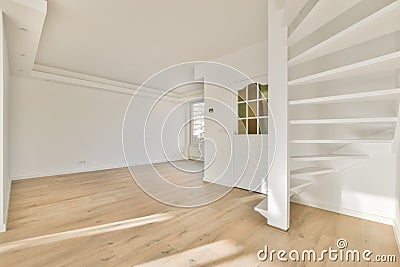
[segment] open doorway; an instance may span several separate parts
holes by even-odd
[[[190,141],[188,152],[188,158],[194,161],[198,161],[203,164],[204,160],[204,141],[205,131],[204,110],[204,99],[190,103],[190,138],[189,143]]]

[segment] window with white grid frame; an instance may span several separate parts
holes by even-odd
[[[204,139],[204,101],[200,101],[202,102],[195,102],[191,103],[191,141],[193,144],[197,144],[203,141]]]
[[[237,108],[238,115],[237,128],[237,134],[241,135],[252,134],[258,135],[263,134],[268,134],[268,84],[251,83],[238,91]]]

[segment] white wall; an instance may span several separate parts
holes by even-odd
[[[135,97],[131,103],[125,119],[124,130],[124,148],[126,159],[130,166],[141,165],[158,162],[162,162],[180,160],[184,158],[183,150],[185,146],[185,131],[181,128],[184,126],[187,113],[187,102],[181,102],[158,101],[155,99],[139,97]]]
[[[205,135],[206,139],[205,146],[205,165],[207,168],[205,171],[205,180],[215,182],[222,185],[231,186],[238,180],[234,178],[234,157],[233,153],[236,124],[236,105],[234,101],[236,98],[236,94],[224,88],[206,83],[204,93],[205,102],[206,130]],[[266,80],[267,68],[267,42],[263,41],[215,59],[212,61],[225,64],[238,70],[250,78],[260,77]],[[217,66],[208,66],[205,71],[202,67],[197,68],[197,78],[203,78],[207,82],[215,82],[226,86],[231,89],[235,90],[242,86],[248,85],[237,83],[245,78],[244,76],[239,74],[234,71]],[[208,108],[214,108],[214,113],[208,113]],[[219,121],[219,124],[214,121]]]
[[[123,115],[130,99],[129,95],[122,94],[44,80],[22,78],[13,76],[11,80],[12,89],[11,96],[11,148],[10,152],[11,162],[10,174],[14,179],[35,177],[125,166],[121,142]],[[266,41],[222,57],[216,60],[240,69],[251,77],[265,74],[266,64]],[[130,165],[141,165],[149,162],[143,144],[143,132],[144,118],[141,113],[141,109],[147,111],[154,101],[148,98],[138,98],[142,108],[137,108],[136,126],[131,129],[134,142],[135,150],[130,153],[129,160]],[[184,105],[172,115],[173,120],[169,119],[169,131],[164,132],[164,136],[170,135],[172,139],[170,143],[185,142],[184,138],[177,139],[175,129],[179,129],[184,123],[187,115],[188,105]],[[165,161],[158,134],[160,125],[155,122],[153,131],[148,131],[150,138],[154,136],[155,142],[149,142],[152,146],[151,161]],[[176,107],[176,103],[163,101],[156,110],[162,115]],[[176,146],[169,148],[168,157],[175,160],[183,158]],[[84,164],[79,162],[85,160]]]
[[[205,98],[205,146],[204,165],[208,167],[204,170],[204,179],[209,182],[214,182],[221,185],[232,187],[234,183],[233,174],[233,141],[235,112],[232,109],[232,102],[234,95],[230,91],[215,85],[205,84],[205,88],[204,92]],[[211,107],[214,111],[212,113],[208,112]],[[210,79],[206,75],[205,79]]]
[[[11,145],[10,149],[11,163],[11,175],[13,179],[34,177],[120,167],[125,166],[122,148],[122,126],[124,114],[131,96],[130,95],[42,80],[12,77],[11,108]],[[137,165],[149,163],[143,147],[143,133],[144,123],[143,110],[148,109],[154,100],[142,97],[137,97],[135,109],[137,115],[135,125],[128,133],[132,135],[133,145],[138,148],[130,159],[130,165]],[[159,141],[152,143],[155,153],[152,158],[156,161],[164,161]],[[176,128],[184,123],[185,112],[174,112],[174,117],[170,125],[176,123]],[[157,112],[165,112],[171,110],[177,103],[161,101],[162,108]],[[149,132],[155,134],[160,132],[160,125],[155,125]],[[176,159],[180,159],[180,154],[178,150],[170,152]],[[87,162],[82,164],[82,160]]]
[[[265,40],[234,52],[220,57],[213,60],[213,61],[225,64],[237,69],[242,72],[250,78],[253,78],[267,75],[268,70],[267,57],[267,41]]]
[[[9,162],[9,153],[8,155],[9,147],[9,126],[9,75],[10,77],[7,45],[3,21],[3,15],[0,11],[0,34],[1,38],[0,47],[0,70],[0,112],[1,116],[0,121],[0,150],[2,155],[2,159],[0,163],[0,232],[5,231],[6,227],[9,203],[10,189]]]

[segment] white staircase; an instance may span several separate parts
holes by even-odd
[[[332,168],[313,167],[307,167],[303,168],[297,169],[291,171],[290,174],[291,178],[299,178],[306,177],[312,175],[318,175],[331,173],[336,172],[336,169]]]
[[[323,179],[324,175],[333,174],[361,161],[370,159],[371,155],[359,152],[354,146],[374,145],[378,151],[393,144],[394,136],[399,136],[399,128],[398,106],[400,99],[400,13],[400,0],[307,0],[294,18],[287,22],[288,31],[287,35],[288,53],[287,66],[289,71],[288,86],[288,104],[289,110],[288,121],[290,136],[287,144],[291,146],[289,158],[290,176],[290,197],[297,195],[313,184],[314,179]],[[255,209],[268,219],[268,200],[264,199]],[[293,13],[289,4],[285,7],[285,13]],[[347,152],[343,155],[343,147]]]

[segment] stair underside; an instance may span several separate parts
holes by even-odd
[[[302,10],[302,13],[307,13],[301,16],[302,17],[301,21],[297,22],[296,27],[289,27],[288,45],[292,45],[310,34],[319,28],[344,12],[362,0],[348,0],[346,1],[318,1],[317,3],[306,10]]]
[[[386,143],[390,144],[394,141],[391,139],[294,139],[290,141],[293,144],[347,144],[364,143],[368,144],[375,143],[382,143],[382,144]]]
[[[394,70],[400,68],[400,50],[392,53],[355,63],[343,66],[325,71],[302,77],[291,80],[288,83],[289,86],[295,86],[319,82],[332,80],[349,77],[352,77],[360,75],[367,75],[372,73],[376,73],[377,71],[382,72]]]
[[[315,59],[322,56],[362,43],[399,30],[400,26],[398,19],[400,16],[400,2],[396,1],[383,7],[352,25],[334,34],[291,58],[288,62],[288,65],[291,66]]]
[[[294,100],[289,101],[289,105],[319,104],[339,103],[358,102],[365,102],[388,101],[400,101],[400,88],[392,88],[394,89],[375,90],[373,91],[356,93],[337,95],[320,97],[304,99]]]
[[[290,124],[295,125],[301,125],[320,124],[345,124],[366,123],[393,123],[397,122],[397,117],[378,117],[374,118],[370,117],[372,118],[344,118],[322,119],[310,119],[292,120],[291,119]]]

